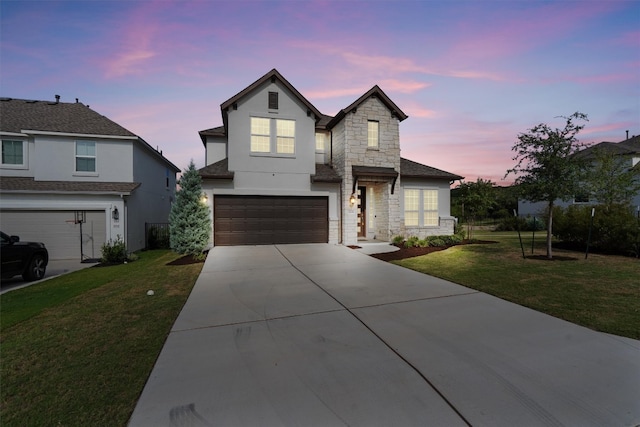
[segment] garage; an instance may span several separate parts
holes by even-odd
[[[80,237],[80,225],[74,223],[75,211],[47,211],[25,210],[3,210],[0,214],[0,227],[5,234],[18,235],[22,241],[39,241],[44,243],[48,250],[50,259],[81,259]],[[106,242],[106,222],[105,211],[86,211],[86,222],[82,224],[82,252],[86,258],[100,258],[102,245]]]
[[[251,196],[217,195],[214,198],[214,244],[219,246],[306,243],[328,243],[328,198],[312,196]]]

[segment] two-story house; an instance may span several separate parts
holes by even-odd
[[[199,171],[203,179],[203,188],[212,207],[212,243],[218,245],[328,242],[355,245],[359,240],[372,239],[388,241],[397,235],[411,236],[444,235],[453,233],[455,219],[450,216],[450,184],[461,177],[401,157],[399,124],[408,117],[379,87],[375,86],[333,117],[321,113],[278,72],[275,68],[220,105],[223,125],[199,132],[206,150],[206,166]]]
[[[602,142],[586,148],[580,151],[578,155],[595,162],[597,158],[596,153],[600,152],[612,155],[622,163],[625,168],[640,170],[640,136],[633,136],[617,143],[609,142]],[[530,216],[543,215],[547,207],[547,202],[531,202],[520,199],[518,202],[518,214],[521,216]],[[556,200],[553,205],[565,208],[571,205],[595,205],[599,202],[588,194],[576,195],[571,199],[567,200]],[[640,212],[640,193],[637,193],[629,202],[631,206],[636,207]],[[640,172],[636,174],[640,177]]]
[[[3,232],[28,240],[45,242],[51,259],[100,258],[103,243],[121,238],[127,245],[129,251],[145,248],[145,223],[167,222],[175,192],[177,167],[141,138],[80,102],[62,103],[57,95],[55,102],[0,98],[0,134],[2,141],[2,162],[0,166],[0,226]]]

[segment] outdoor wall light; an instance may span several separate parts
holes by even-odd
[[[112,217],[114,221],[118,221],[119,219],[119,212],[117,207],[115,207],[112,212]]]
[[[349,200],[350,204],[352,207],[355,206],[356,202],[356,197],[355,193],[351,193],[353,194],[351,195]]]
[[[206,193],[203,193],[202,198],[201,196],[201,201],[203,204],[207,204],[208,201],[208,197]]]

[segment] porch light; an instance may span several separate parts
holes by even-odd
[[[201,196],[201,201],[203,204],[207,204],[208,202],[208,197],[206,193],[203,193],[202,198]]]
[[[112,212],[112,217],[114,221],[118,221],[119,219],[119,212],[117,207],[114,207],[113,211]]]
[[[350,204],[352,207],[355,206],[356,202],[356,197],[355,193],[351,193],[353,194],[351,195],[349,200]]]

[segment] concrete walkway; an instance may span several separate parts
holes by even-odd
[[[635,426],[640,424],[640,342],[599,333],[445,281],[389,264],[342,246],[317,244],[244,247],[216,247],[210,252],[200,276],[168,338],[130,420],[130,426],[564,426]]]

